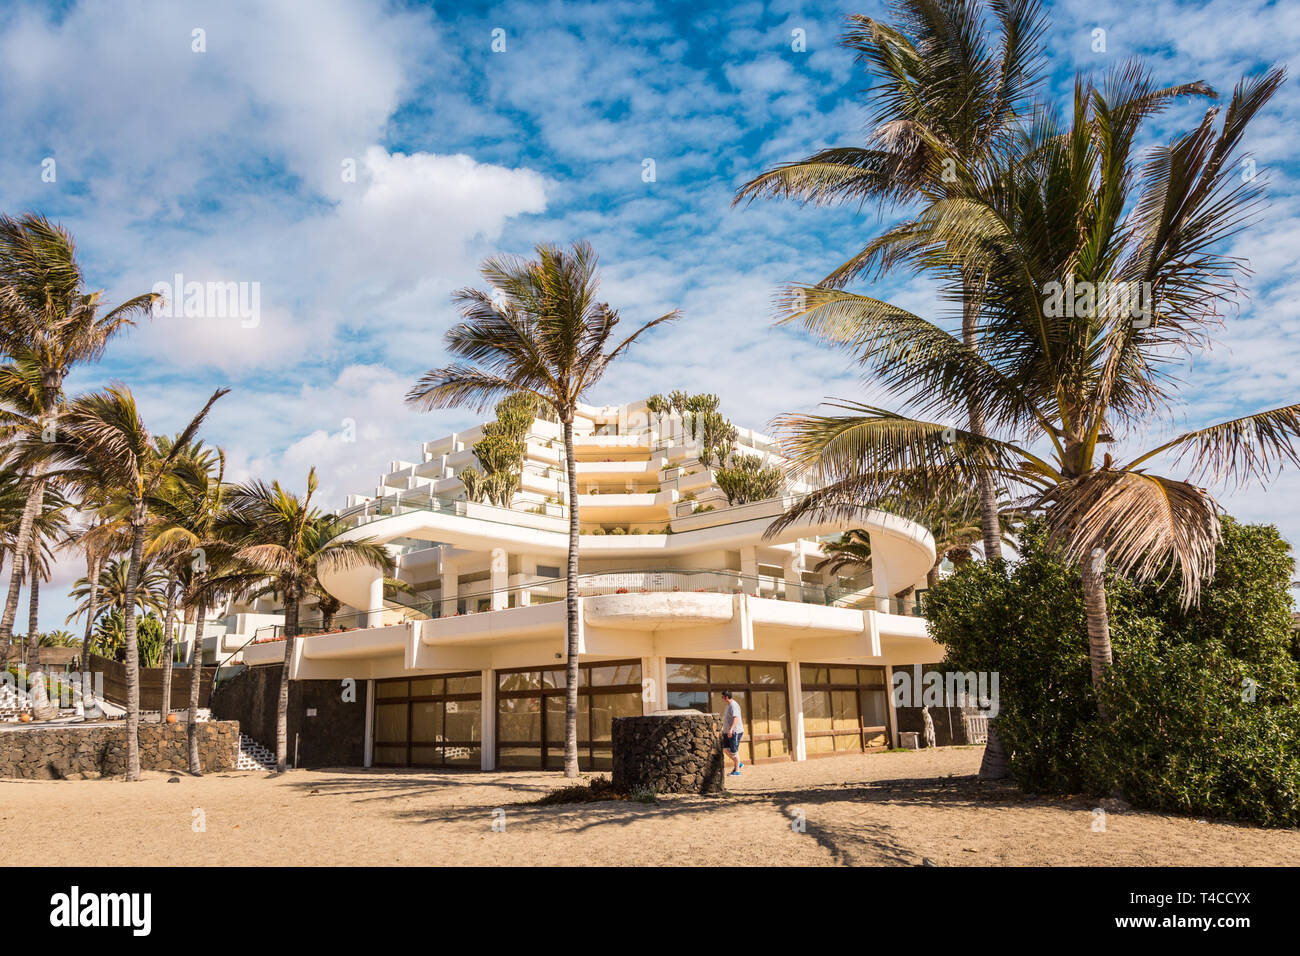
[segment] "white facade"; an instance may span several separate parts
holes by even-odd
[[[574,429],[581,528],[579,555],[579,655],[583,664],[618,661],[640,682],[645,713],[705,700],[707,673],[778,685],[786,706],[756,683],[751,699],[772,712],[770,756],[805,757],[804,702],[822,699],[801,690],[801,672],[810,679],[839,664],[838,675],[888,673],[888,667],[938,661],[943,656],[910,606],[892,596],[922,587],[936,556],[928,530],[894,515],[866,510],[851,521],[801,523],[769,538],[768,526],[806,488],[787,487],[773,499],[730,506],[680,417],[651,415],[640,404],[584,409]],[[364,568],[324,577],[322,583],[348,606],[337,618],[338,631],[297,640],[290,673],[295,679],[379,680],[443,674],[481,675],[481,767],[495,766],[498,718],[530,735],[540,731],[496,695],[563,666],[565,658],[565,577],[568,541],[567,490],[560,425],[538,418],[529,432],[519,491],[507,508],[466,500],[458,474],[475,463],[472,448],[481,428],[424,444],[419,462],[393,462],[372,496],[348,498],[346,537],[387,543],[398,558],[399,576],[415,593],[386,597],[380,573]],[[872,545],[872,573],[841,580],[813,570],[823,556],[819,539],[865,528]],[[775,444],[759,433],[739,430],[736,450],[780,464]],[[283,662],[284,643],[250,645],[243,654],[248,664]],[[534,667],[541,675],[508,679],[500,672]],[[784,744],[775,742],[777,724],[786,728]],[[712,661],[710,672],[687,664]]]

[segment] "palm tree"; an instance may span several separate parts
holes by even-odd
[[[40,647],[76,647],[81,645],[81,639],[68,630],[57,630],[40,635]]]
[[[12,552],[15,545],[16,535],[24,508],[27,496],[22,474],[7,462],[1,462],[0,467],[0,569],[3,569],[5,560]]]
[[[869,533],[863,529],[850,529],[834,541],[827,541],[822,546],[822,551],[826,556],[814,566],[814,571],[820,573],[825,572],[836,575],[844,571],[862,573],[871,570],[871,549]]]
[[[72,611],[65,620],[65,624],[91,612],[92,594],[94,599],[94,617],[113,610],[124,611],[127,597],[130,562],[119,558],[109,558],[104,561],[93,583],[85,577],[77,578],[68,595],[77,602]],[[136,612],[161,614],[164,610],[166,597],[167,572],[156,562],[144,556],[138,569],[134,597]]]
[[[858,205],[874,199],[888,204],[937,201],[966,194],[974,183],[998,175],[1018,149],[1027,100],[1041,80],[1043,60],[1039,43],[1047,22],[1036,0],[992,0],[987,4],[998,24],[994,43],[985,27],[985,4],[976,0],[894,0],[888,5],[896,22],[887,23],[862,15],[852,15],[843,41],[866,67],[875,110],[866,146],[826,148],[807,158],[772,168],[740,187],[733,204],[758,198],[787,198],[819,205]],[[982,475],[978,486],[985,554],[1001,556],[996,488]],[[822,284],[837,289],[885,264],[874,242],[823,278]],[[978,276],[960,275],[963,342],[973,348],[977,332]],[[973,401],[966,412],[970,430],[978,436],[984,432],[980,406]]]
[[[221,591],[210,586],[210,575],[218,575],[230,561],[231,547],[218,537],[218,525],[222,518],[229,486],[224,483],[225,455],[223,450],[210,451],[198,443],[191,442],[178,452],[166,481],[151,500],[151,507],[157,520],[153,546],[168,556],[173,567],[173,577],[184,580],[183,607],[194,614],[195,634],[190,662],[191,675],[187,722],[188,768],[193,775],[201,775],[197,732],[202,670],[204,627],[208,612]],[[168,655],[164,668],[165,701],[170,706],[171,661]],[[169,628],[165,633],[166,655],[171,653]],[[159,441],[159,451],[173,448],[172,443]]]
[[[153,522],[147,552],[158,555],[168,568],[167,603],[164,615],[162,712],[165,718],[171,707],[171,683],[174,654],[174,623],[177,588],[183,589],[182,605],[187,614],[195,612],[196,627],[191,667],[201,668],[191,676],[196,680],[201,673],[203,631],[208,597],[204,590],[210,554],[218,543],[212,538],[214,524],[221,509],[225,462],[224,452],[208,450],[201,442],[193,442],[178,451],[166,478],[150,501]],[[197,737],[192,733],[197,706],[190,708],[191,773],[198,774]],[[175,444],[164,435],[156,439],[157,453],[167,456]]]
[[[445,338],[447,350],[464,361],[429,370],[408,393],[407,402],[425,409],[471,406],[483,411],[498,399],[520,392],[531,394],[545,407],[553,409],[563,428],[568,484],[569,528],[566,600],[567,610],[567,667],[564,775],[577,777],[578,600],[577,596],[579,509],[572,428],[579,400],[644,331],[679,317],[675,310],[645,324],[613,348],[606,350],[620,316],[598,297],[597,255],[588,243],[579,241],[567,249],[539,243],[534,261],[514,256],[490,256],[481,267],[482,278],[501,296],[498,302],[489,291],[462,288],[454,297],[465,321],[449,330]]]
[[[28,632],[29,661],[39,661],[34,653],[38,645],[39,631],[39,602],[41,581],[49,581],[55,549],[66,544],[68,537],[68,515],[71,505],[57,489],[47,489],[40,512],[33,526],[31,549],[26,564],[29,599],[28,617],[29,621]],[[44,695],[39,691],[33,701],[33,715],[40,719],[38,712],[44,705],[41,699]]]
[[[0,214],[0,352],[31,364],[39,374],[39,395],[33,396],[43,436],[48,440],[57,435],[64,379],[75,365],[99,360],[113,335],[134,324],[134,318],[147,313],[159,296],[152,292],[136,297],[100,314],[100,292],[86,292],[72,237],[66,230],[41,216],[27,214],[18,219]],[[37,446],[32,445],[26,458],[30,484],[28,501],[16,535],[14,564],[3,614],[0,618],[0,638],[11,640],[26,557],[29,552],[32,530],[45,490],[46,461],[34,452]]]
[[[127,681],[127,780],[139,780],[139,657],[137,641],[136,600],[150,515],[149,503],[165,480],[175,457],[194,437],[213,404],[229,390],[218,388],[178,437],[167,456],[157,455],[151,434],[139,414],[133,395],[125,386],[117,385],[75,399],[65,410],[58,438],[49,444],[48,460],[64,469],[57,477],[74,485],[116,488],[130,504],[131,545],[123,602]],[[41,455],[43,450],[27,448],[27,455]]]
[[[25,348],[14,346],[10,360],[0,364],[0,444],[8,458],[3,494],[7,501],[4,534],[10,551],[15,557],[11,569],[10,591],[15,597],[24,583],[29,584],[29,622],[38,616],[40,579],[48,574],[50,538],[54,535],[66,537],[68,503],[57,488],[49,488],[43,473],[31,475],[14,456],[19,443],[36,441],[44,437],[43,411],[46,397],[40,366]],[[57,708],[51,706],[46,698],[44,680],[36,643],[37,627],[29,623],[27,649],[33,716],[39,721],[57,716]],[[26,541],[26,551],[19,560],[19,549],[21,541]],[[6,637],[6,644],[12,644],[12,629]],[[38,484],[42,490],[40,495],[33,494]],[[22,499],[21,508],[14,499],[20,495]],[[32,574],[34,561],[39,568]]]
[[[339,529],[332,516],[323,516],[311,503],[318,486],[314,467],[308,474],[306,495],[301,497],[282,488],[278,481],[268,486],[261,480],[239,485],[229,491],[226,505],[214,529],[214,536],[230,544],[232,559],[249,570],[231,572],[212,584],[253,595],[274,591],[281,595],[285,606],[285,651],[277,710],[277,773],[287,769],[287,724],[289,683],[301,605],[321,574],[367,566],[391,573],[396,564],[384,546],[367,540],[340,540],[332,534]]]
[[[1236,299],[1243,262],[1217,250],[1249,220],[1262,198],[1260,184],[1240,177],[1235,153],[1250,122],[1283,83],[1285,71],[1276,69],[1238,83],[1219,129],[1213,108],[1194,129],[1155,149],[1139,168],[1133,146],[1156,92],[1144,72],[1131,65],[1111,75],[1102,89],[1080,79],[1069,126],[1044,121],[1032,159],[979,194],[933,204],[918,220],[909,256],[982,277],[985,324],[977,350],[958,342],[927,321],[883,302],[829,290],[813,290],[793,315],[850,342],[924,418],[854,403],[839,404],[845,415],[786,415],[787,452],[801,465],[819,472],[827,484],[783,517],[783,523],[810,510],[833,513],[886,496],[901,474],[970,483],[981,475],[1026,493],[1029,507],[1045,514],[1054,541],[1081,567],[1093,681],[1100,692],[1112,659],[1104,573],[1108,559],[1116,571],[1144,581],[1180,569],[1184,604],[1196,601],[1201,581],[1212,572],[1219,525],[1216,502],[1196,480],[1266,479],[1285,463],[1300,463],[1294,443],[1300,432],[1300,404],[1292,404],[1184,433],[1122,463],[1098,446],[1115,442],[1123,427],[1136,431],[1173,406],[1169,368],[1178,350],[1204,349],[1222,310]],[[941,418],[959,413],[969,394],[975,397],[998,438],[946,427]],[[1164,452],[1190,462],[1182,481],[1150,473],[1147,464]]]

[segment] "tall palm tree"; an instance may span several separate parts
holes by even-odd
[[[224,452],[210,450],[200,441],[190,443],[176,455],[166,478],[150,501],[153,520],[146,552],[157,557],[169,568],[164,619],[162,712],[165,718],[171,708],[171,684],[174,656],[174,629],[177,592],[197,596],[203,591],[210,552],[217,544],[212,539],[212,528],[221,507],[225,462]],[[187,601],[182,597],[182,607],[186,613],[202,610],[196,617],[195,654],[201,668],[203,628],[207,607],[199,608],[196,601]],[[164,455],[171,452],[173,441],[166,436],[159,436],[156,443],[158,453]],[[197,774],[197,748],[195,743],[191,771]],[[190,710],[190,726],[194,721],[194,709]]]
[[[86,292],[71,234],[44,217],[29,213],[19,218],[0,215],[0,343],[0,352],[32,363],[39,373],[40,389],[37,406],[43,435],[48,441],[57,434],[65,377],[75,365],[99,360],[113,335],[134,324],[135,317],[147,314],[159,296],[153,292],[134,297],[105,312],[100,311],[101,292]],[[46,461],[30,447],[26,460],[31,483],[28,502],[16,535],[15,558],[0,627],[0,639],[11,640],[24,564],[29,551],[32,529],[45,489]]]
[[[130,565],[129,560],[114,557],[105,559],[93,584],[87,577],[77,578],[68,595],[77,602],[65,620],[65,624],[90,613],[92,593],[94,598],[94,616],[115,610],[124,612],[127,593]],[[160,564],[146,556],[138,569],[134,598],[137,613],[150,613],[161,614],[165,606],[167,573]]]
[[[9,457],[8,467],[19,480],[6,485],[6,496],[10,501],[7,535],[14,558],[11,567],[10,593],[17,601],[18,591],[24,583],[35,586],[29,589],[29,620],[38,613],[40,573],[31,574],[31,562],[46,551],[50,519],[61,521],[67,504],[56,487],[48,493],[43,467],[31,469],[18,460],[14,452],[21,443],[33,444],[45,436],[44,412],[47,398],[40,366],[28,349],[13,344],[9,360],[0,365],[0,445]],[[36,648],[36,628],[29,626],[27,658],[33,717],[44,721],[58,714],[46,697],[43,671]],[[12,517],[12,496],[23,494],[22,508],[15,523]],[[5,637],[5,644],[12,644],[12,627]],[[19,553],[24,541],[26,550]]]
[[[25,505],[27,495],[21,472],[7,462],[0,462],[0,571],[16,544],[16,535]]]
[[[194,775],[201,775],[197,732],[203,657],[204,623],[217,594],[209,585],[209,576],[230,561],[230,545],[218,538],[218,525],[222,517],[229,486],[224,483],[225,455],[222,450],[210,451],[200,443],[190,442],[176,457],[166,480],[149,502],[156,521],[152,547],[167,556],[173,568],[173,578],[182,578],[185,586],[181,603],[187,610],[194,609],[195,634],[190,663],[190,695],[188,704],[187,735],[189,770]],[[163,669],[166,704],[170,706],[171,642],[165,637],[167,659]],[[159,440],[159,451],[172,449],[171,443]]]
[[[446,332],[446,349],[464,361],[428,370],[408,393],[407,402],[424,409],[470,406],[483,411],[497,400],[522,391],[536,397],[543,407],[551,407],[562,425],[568,486],[569,528],[566,599],[567,613],[567,663],[564,773],[568,777],[577,777],[578,591],[579,508],[572,427],[578,402],[643,332],[679,317],[676,310],[646,323],[611,349],[607,349],[620,315],[598,297],[597,255],[589,244],[580,240],[567,249],[539,243],[534,260],[513,256],[493,256],[483,262],[480,275],[499,296],[497,301],[489,290],[461,289],[454,297],[465,321]]]
[[[214,529],[214,536],[230,544],[232,559],[249,570],[225,575],[211,584],[252,595],[273,592],[280,594],[284,602],[286,643],[277,710],[277,773],[287,770],[287,724],[289,683],[302,601],[311,591],[320,574],[368,566],[391,574],[396,563],[384,546],[367,540],[339,540],[332,534],[339,528],[332,516],[324,515],[311,503],[319,484],[313,467],[308,474],[306,494],[301,497],[283,488],[277,481],[269,486],[260,480],[230,488],[224,509]]]
[[[58,489],[47,489],[41,510],[33,527],[31,549],[27,562],[27,583],[29,592],[28,625],[29,660],[35,660],[33,653],[38,645],[39,633],[39,602],[41,581],[48,581],[51,573],[55,550],[65,545],[68,539],[68,513],[72,506]],[[33,710],[37,709],[38,701],[33,699]]]
[[[168,455],[157,455],[152,435],[140,415],[133,396],[125,386],[117,385],[75,399],[65,410],[57,439],[49,444],[48,459],[63,470],[55,474],[62,480],[91,487],[116,487],[130,503],[131,544],[123,606],[127,680],[127,780],[139,780],[139,657],[137,641],[136,596],[150,515],[149,503],[165,479],[176,455],[193,439],[214,403],[229,390],[218,388],[178,437]],[[25,449],[32,456],[43,454],[41,449]]]
[[[819,205],[857,205],[873,200],[889,204],[936,201],[966,194],[974,183],[997,175],[1015,156],[1029,98],[1044,75],[1040,39],[1048,24],[1037,0],[890,0],[891,23],[852,14],[843,44],[853,50],[870,77],[869,93],[874,110],[866,146],[826,148],[809,157],[772,168],[740,187],[733,204],[758,198],[787,198]],[[996,488],[982,475],[978,487],[985,554],[1001,556]],[[838,288],[884,265],[874,242],[831,272],[820,284]],[[974,348],[977,331],[978,276],[960,275],[962,341]],[[984,432],[980,406],[972,401],[966,413],[970,430],[978,436]],[[998,25],[993,39],[985,26],[986,7]]]
[[[909,256],[982,276],[984,322],[979,348],[969,348],[912,313],[869,298],[815,288],[792,314],[854,346],[923,418],[850,402],[839,405],[848,415],[786,415],[787,451],[799,463],[820,473],[827,483],[781,520],[812,510],[835,513],[888,494],[900,474],[971,482],[981,474],[1025,493],[1029,507],[1042,512],[1067,557],[1081,564],[1093,682],[1100,691],[1112,659],[1104,575],[1108,559],[1116,571],[1145,581],[1179,567],[1185,604],[1195,602],[1202,580],[1212,572],[1219,527],[1216,502],[1196,481],[1266,478],[1285,463],[1299,464],[1300,404],[1291,404],[1182,434],[1124,462],[1099,446],[1116,442],[1123,428],[1136,432],[1173,406],[1170,367],[1179,352],[1205,348],[1223,309],[1236,300],[1243,263],[1220,250],[1248,222],[1263,199],[1260,184],[1240,176],[1236,154],[1248,125],[1285,80],[1282,69],[1241,80],[1221,120],[1212,108],[1194,128],[1157,149],[1139,166],[1133,147],[1156,91],[1143,70],[1130,65],[1111,74],[1103,88],[1078,80],[1070,123],[1044,122],[1031,160],[977,195],[936,203],[919,218]],[[996,438],[947,427],[941,419],[959,412],[969,395],[975,395]],[[1150,473],[1148,463],[1166,452],[1189,465],[1182,480]]]

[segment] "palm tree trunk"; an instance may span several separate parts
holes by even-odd
[[[996,719],[991,719],[988,723],[986,747],[978,775],[979,779],[994,780],[1000,780],[1009,777],[1008,755],[1005,750],[996,729]]]
[[[289,702],[290,678],[290,671],[295,645],[298,626],[299,604],[297,597],[286,592],[285,601],[285,658],[282,668],[277,711],[276,738],[276,773],[284,773],[287,769],[287,718]]]
[[[164,723],[171,712],[171,699],[172,691],[171,684],[173,669],[173,617],[175,606],[176,573],[174,569],[169,573],[164,624],[161,700],[160,717]]]
[[[45,464],[40,462],[33,470],[32,482],[20,521],[14,546],[10,580],[3,615],[0,619],[0,637],[12,644],[13,627],[16,620],[20,590],[24,580],[33,539],[36,518],[43,506],[45,483],[44,478]]]
[[[942,560],[942,555],[927,572],[927,588],[934,588],[939,583],[940,577],[940,563]]]
[[[321,609],[321,614],[322,620],[321,625],[322,631],[327,632],[332,629],[334,621],[335,613],[332,607],[327,606]]]
[[[133,537],[124,598],[125,661],[127,685],[127,763],[126,780],[138,781],[140,777],[140,760],[138,736],[140,704],[140,681],[136,618],[136,595],[143,552],[145,525],[145,505],[142,499],[134,503],[131,521],[133,532]]]
[[[1087,624],[1092,683],[1098,695],[1098,712],[1103,720],[1109,720],[1109,714],[1100,695],[1107,672],[1112,663],[1112,655],[1105,584],[1105,549],[1096,548],[1083,562],[1082,577],[1085,609]]]
[[[566,589],[566,641],[567,663],[566,671],[564,773],[567,778],[576,778],[579,773],[577,742],[578,683],[579,675],[578,646],[579,606],[577,590],[579,531],[579,515],[575,456],[573,438],[572,410],[570,409],[563,422],[569,504],[569,530]]]
[[[28,561],[28,570],[30,579],[29,594],[29,620],[27,640],[28,646],[29,674],[34,672],[35,677],[29,687],[33,720],[49,720],[58,716],[58,708],[56,703],[51,701],[47,692],[44,672],[40,664],[39,601],[39,571],[34,561]]]
[[[39,634],[39,606],[40,578],[38,572],[33,562],[29,593],[29,634]]]
[[[94,559],[93,555],[88,553],[87,558],[87,577],[89,588],[87,615],[83,641],[83,658],[82,667],[84,671],[89,669],[88,653],[92,643],[94,621],[97,613],[98,595],[98,562]]]
[[[202,670],[202,643],[205,616],[207,612],[205,595],[200,591],[197,599],[195,637],[190,665],[190,684],[187,723],[187,739],[189,770],[192,775],[199,776],[203,775],[199,758],[197,713],[199,708]],[[202,585],[199,580],[195,585]]]
[[[985,562],[1002,558],[1000,519],[999,521],[997,494],[991,475],[981,472],[977,480],[977,493],[979,502]],[[996,718],[988,722],[988,738],[979,774],[981,779],[1004,779],[1009,775],[1008,758],[996,730]],[[978,347],[977,321],[978,317],[978,304],[971,281],[964,277],[963,286],[963,309],[962,330],[963,344],[972,351]],[[986,433],[983,415],[973,397],[968,404],[969,430],[975,436],[984,437]]]
[[[991,475],[981,472],[977,482],[977,492],[979,500],[985,560],[989,561],[1002,556],[1000,523],[998,513],[997,491]],[[963,283],[963,305],[962,334],[964,346],[973,350],[978,347],[978,303],[971,280],[965,279]],[[974,436],[985,437],[985,425],[982,413],[973,395],[968,403],[969,429]]]

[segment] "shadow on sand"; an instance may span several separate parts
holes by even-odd
[[[699,819],[705,828],[742,808],[770,812],[786,826],[797,824],[828,853],[834,863],[845,865],[923,865],[924,858],[900,842],[892,827],[873,818],[872,806],[989,808],[1020,806],[1035,803],[1061,805],[1062,801],[1043,801],[1023,794],[1010,785],[979,781],[974,775],[890,779],[842,784],[822,784],[799,788],[734,789],[717,796],[666,796],[651,804],[620,800],[575,804],[537,805],[537,798],[569,782],[556,774],[533,771],[483,773],[476,771],[384,771],[341,769],[313,772],[309,779],[290,781],[293,788],[365,801],[428,797],[434,805],[393,810],[392,818],[418,825],[456,825],[465,823],[467,811],[491,812],[495,808],[508,808],[510,830],[543,828],[578,834],[629,826],[645,821],[689,816]]]

